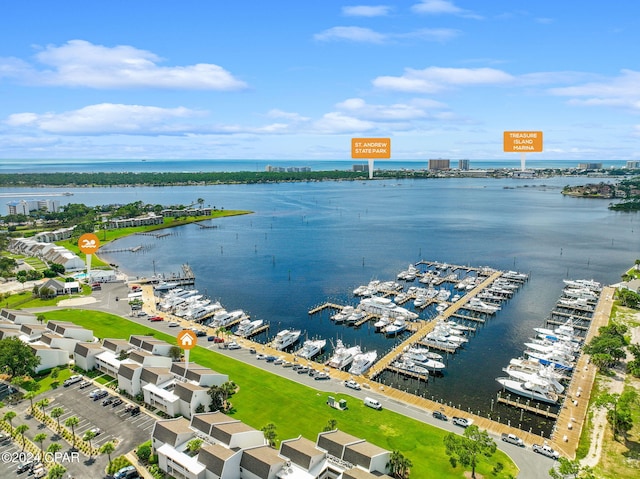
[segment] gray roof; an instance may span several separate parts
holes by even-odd
[[[207,470],[212,472],[217,476],[221,478],[225,462],[238,452],[218,444],[210,445],[203,445],[198,456],[198,461],[205,466]]]
[[[203,387],[189,383],[183,382],[176,382],[174,393],[182,400],[186,402],[190,403],[194,392],[200,390],[204,390],[205,392],[208,388]]]
[[[359,465],[367,469],[370,469],[371,461],[374,457],[387,453],[388,451],[366,441],[365,441],[347,446],[344,453],[343,459],[348,462],[357,465]]]
[[[237,422],[218,424],[214,425],[211,430],[210,436],[216,439],[224,444],[229,445],[234,434],[245,432],[253,431],[257,430],[242,422],[238,421]]]
[[[268,478],[272,466],[283,465],[285,460],[279,456],[276,450],[268,446],[260,446],[255,448],[245,449],[243,451],[240,466],[250,472],[261,478]]]
[[[105,338],[103,342],[103,347],[117,354],[120,350],[130,350],[131,346],[128,341],[122,339],[112,338]]]
[[[182,417],[179,418],[157,421],[153,430],[153,438],[163,443],[167,443],[175,447],[177,438],[180,434],[193,433],[193,432],[189,427],[189,421]]]
[[[281,455],[288,458],[294,463],[302,467],[307,470],[309,469],[313,457],[326,454],[323,451],[319,450],[313,442],[301,436],[296,439],[288,440],[281,442],[280,453]]]
[[[140,364],[135,363],[131,363],[121,362],[118,372],[118,376],[121,376],[127,379],[132,380],[136,370],[142,367]]]
[[[162,376],[169,375],[169,369],[160,367],[144,367],[141,373],[141,382],[149,383],[158,385],[159,377]]]
[[[90,351],[94,350],[95,351],[99,351],[103,349],[100,343],[94,342],[91,343],[87,342],[78,342],[75,346],[74,353],[81,357],[85,357],[89,356]]]
[[[325,450],[330,454],[339,458],[342,458],[344,452],[344,448],[348,445],[363,441],[363,440],[339,430],[320,433],[317,442],[318,447]]]
[[[391,479],[391,477],[385,474],[368,472],[362,469],[357,468],[353,468],[348,470],[343,473],[342,478],[345,479]]]
[[[233,422],[239,422],[239,420],[230,417],[219,411],[214,412],[202,413],[195,414],[192,418],[191,423],[192,427],[206,434],[210,434],[212,425]]]

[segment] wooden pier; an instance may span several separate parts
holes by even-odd
[[[541,416],[553,419],[558,419],[558,414],[549,410],[551,409],[543,409],[538,406],[534,406],[530,405],[528,400],[525,402],[518,400],[513,400],[508,397],[507,398],[503,397],[500,393],[498,393],[497,402],[530,412],[535,414]]]

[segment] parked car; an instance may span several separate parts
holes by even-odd
[[[165,321],[163,320],[165,319],[160,316],[153,316],[149,318],[148,317],[149,321],[154,322]]]
[[[444,421],[448,421],[448,417],[442,412],[440,411],[433,411],[432,416],[433,417],[440,420]]]
[[[175,321],[172,321],[168,323],[168,327],[179,327],[180,325],[179,323]]]
[[[115,398],[112,403],[112,407],[115,407],[123,403],[123,401],[122,399],[118,397],[119,398]]]
[[[114,479],[132,479],[138,477],[138,473],[135,467],[131,465],[122,468],[117,471],[114,475]]]
[[[534,452],[538,453],[551,458],[554,459],[558,459],[560,456],[560,454],[548,445],[542,445],[534,444],[532,447]]]
[[[347,387],[356,390],[360,390],[361,388],[360,384],[353,380],[349,380],[344,383],[345,387]]]
[[[524,447],[524,441],[516,435],[512,434],[503,433],[501,436],[501,441],[506,442],[522,447]]]
[[[92,428],[87,432],[90,432],[94,434],[96,436],[100,435],[102,432],[102,430],[100,428],[96,427]]]
[[[454,416],[452,419],[453,424],[460,426],[465,428],[469,426],[473,423],[473,420],[465,418],[459,417]]]
[[[118,470],[114,475],[114,479],[130,479],[138,476],[137,470],[134,466],[130,465],[131,466],[126,466]]]
[[[104,390],[98,390],[95,393],[92,397],[93,400],[96,401],[100,399],[102,399],[108,396],[108,391]]]
[[[68,387],[72,385],[81,381],[82,379],[82,375],[73,375],[67,379],[63,382],[63,387]]]
[[[202,330],[196,330],[195,333],[197,337],[203,337],[207,335],[206,331]]]
[[[82,380],[79,385],[79,389],[84,389],[92,385],[92,382],[88,380]]]
[[[31,470],[34,464],[34,461],[26,461],[28,462],[23,462],[19,464],[16,470],[17,473],[20,474],[29,470]]]
[[[102,406],[106,406],[111,404],[113,403],[113,399],[112,397],[108,397],[102,401]]]
[[[241,346],[234,341],[228,343],[227,348],[228,349],[232,350],[241,349]]]

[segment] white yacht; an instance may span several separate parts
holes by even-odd
[[[382,329],[385,335],[389,336],[393,336],[397,335],[406,330],[407,326],[407,323],[404,317],[397,317],[394,321],[387,325]]]
[[[274,349],[278,350],[282,350],[292,345],[297,342],[301,334],[301,330],[292,330],[286,329],[277,333],[277,334],[271,345]]]
[[[255,320],[244,319],[240,323],[236,332],[237,335],[243,337],[247,337],[254,333],[258,329],[264,324],[264,321],[259,319]]]
[[[536,383],[548,388],[558,394],[563,393],[565,388],[556,378],[556,374],[551,366],[545,367],[535,372],[529,371],[524,371],[517,367],[510,365],[502,369],[512,378],[520,381]]]
[[[343,369],[351,364],[355,356],[361,352],[360,346],[347,347],[341,340],[337,340],[336,346],[332,355],[327,364],[331,367],[338,369]]]
[[[429,371],[440,371],[444,370],[446,366],[443,362],[434,359],[430,359],[423,355],[407,352],[402,355],[402,360],[407,362],[411,362],[425,368]]]
[[[374,323],[374,328],[375,326],[376,331],[381,331],[388,326],[391,322],[390,317],[389,319],[388,315],[383,315],[379,320]]]
[[[506,390],[525,397],[552,404],[556,404],[558,401],[558,395],[545,385],[528,381],[523,381],[506,377],[500,377],[495,380],[502,385]]]
[[[396,368],[407,371],[426,376],[428,375],[429,371],[426,367],[420,365],[412,361],[403,358],[402,360],[398,361],[394,361],[391,365]]]
[[[377,351],[374,350],[363,353],[357,354],[353,359],[353,361],[349,370],[349,373],[355,375],[360,375],[365,373],[373,364],[377,358]]]
[[[319,339],[317,340],[308,340],[304,341],[303,346],[299,350],[294,353],[295,355],[305,359],[311,359],[317,355],[321,353],[326,344],[326,339]]]

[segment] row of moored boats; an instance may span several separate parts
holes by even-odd
[[[534,328],[535,336],[525,343],[524,357],[511,359],[509,365],[502,370],[508,375],[495,379],[505,390],[527,398],[554,405],[558,403],[564,391],[562,381],[572,374],[582,346],[582,339],[575,327],[574,318],[569,318],[566,323],[553,328]],[[565,280],[565,286],[562,297],[558,302],[558,306],[567,306],[565,299],[578,297],[585,298],[585,306],[595,306],[602,288],[600,284],[591,280]]]

